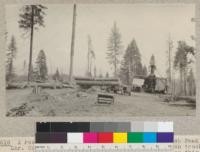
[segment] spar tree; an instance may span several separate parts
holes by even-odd
[[[46,62],[46,56],[44,51],[42,50],[41,49],[36,60],[36,67],[34,71],[36,74],[36,79],[42,81],[44,81],[48,79],[48,70]]]
[[[88,35],[88,48],[87,61],[87,65],[88,63],[87,68],[87,74],[85,74],[89,77],[92,77],[92,69],[96,70],[95,69],[95,59],[96,59],[94,50],[92,44],[92,40],[90,35]],[[95,76],[95,72],[94,70],[94,74]]]
[[[6,81],[11,81],[13,78],[15,74],[14,73],[14,68],[13,64],[14,60],[16,57],[17,50],[15,37],[13,36],[12,35],[11,39],[10,43],[9,43],[6,55],[7,56],[6,67]]]
[[[118,73],[118,66],[120,62],[120,59],[119,58],[121,54],[122,48],[122,46],[121,35],[117,26],[116,22],[114,22],[114,24],[111,30],[111,32],[108,40],[107,53],[107,58],[109,62],[109,63],[114,69],[114,77],[117,77]]]
[[[40,29],[39,28],[40,26],[44,27],[44,18],[45,14],[44,9],[45,11],[46,7],[42,5],[26,5],[21,8],[21,11],[19,15],[19,19],[18,24],[19,22],[19,27],[24,30],[25,34],[27,33],[30,34],[30,48],[29,59],[28,76],[28,82],[31,81],[31,75],[33,71],[32,70],[32,58],[33,44],[34,30]]]
[[[150,73],[151,75],[155,75],[156,65],[155,61],[155,57],[152,53],[152,55],[150,59],[150,66],[149,64],[150,69]]]

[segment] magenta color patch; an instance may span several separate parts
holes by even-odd
[[[83,133],[83,139],[84,143],[97,143],[98,141],[98,134],[97,133],[87,132],[88,133]]]

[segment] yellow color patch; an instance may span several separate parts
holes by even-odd
[[[113,142],[116,143],[127,143],[127,133],[113,133]]]

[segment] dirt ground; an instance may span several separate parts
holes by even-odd
[[[130,116],[188,116],[195,115],[195,107],[188,103],[184,101],[170,102],[164,102],[164,97],[161,95],[157,95],[145,93],[134,93],[133,91],[131,96],[113,94],[115,99],[114,104],[97,104],[97,96],[98,92],[93,90],[85,90],[69,89],[45,89],[38,95],[33,94],[31,89],[25,89],[7,90],[6,95],[7,112],[6,116],[70,116]]]

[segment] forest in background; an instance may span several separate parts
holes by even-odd
[[[37,57],[36,61],[32,61],[34,34],[34,33],[41,28],[45,28],[45,11],[47,7],[40,5],[26,5],[21,8],[21,14],[19,14],[19,20],[18,24],[20,29],[21,29],[25,32],[21,34],[29,34],[30,43],[25,45],[30,45],[29,55],[29,59],[25,60],[23,66],[24,72],[24,76],[18,75],[15,71],[15,60],[17,57],[17,52],[21,50],[17,50],[17,41],[15,38],[14,33],[10,40],[7,38],[9,42],[6,53],[7,57],[6,64],[6,82],[8,83],[21,81],[30,83],[37,81],[45,82],[49,82],[53,80],[63,82],[67,80],[70,84],[69,75],[70,74],[59,71],[59,66],[53,75],[48,74],[48,70],[46,54],[49,50],[43,50],[41,49]],[[108,36],[107,50],[105,50],[107,57],[109,63],[112,68],[112,72],[108,71],[105,76],[100,73],[97,76],[96,72],[95,59],[99,57],[95,55],[95,49],[93,48],[92,39],[88,33],[88,53],[87,57],[88,63],[86,73],[85,71],[87,77],[112,78],[118,78],[125,84],[129,85],[132,83],[134,76],[148,76],[150,73],[150,67],[154,66],[155,70],[160,71],[156,67],[157,62],[153,53],[150,59],[149,65],[143,65],[141,59],[142,54],[141,54],[136,41],[138,39],[133,37],[128,46],[123,46],[122,35],[120,34],[120,30],[117,26],[117,22],[114,22],[109,35]],[[178,47],[175,51],[175,56],[172,56],[173,41],[169,38],[169,48],[166,53],[166,57],[168,61],[167,68],[167,79],[170,86],[175,86],[171,89],[178,94],[195,96],[196,92],[195,73],[194,67],[195,61],[195,48],[188,45],[185,41],[181,40],[173,43],[178,43]]]

